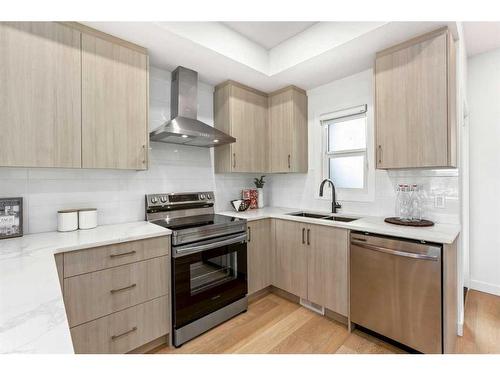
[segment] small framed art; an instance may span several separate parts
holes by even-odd
[[[16,198],[0,198],[0,240],[8,238],[19,237],[23,235],[23,198],[18,197]]]

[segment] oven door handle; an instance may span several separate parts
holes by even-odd
[[[187,255],[228,245],[243,242],[245,242],[247,238],[247,234],[243,233],[236,236],[227,237],[221,240],[220,238],[214,239],[207,243],[208,242],[198,245],[187,245],[175,247],[173,254],[174,259],[175,258]]]

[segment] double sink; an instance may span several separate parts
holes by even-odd
[[[326,220],[342,222],[351,222],[355,220],[357,220],[357,218],[330,215],[326,214],[321,214],[305,212],[298,212],[294,213],[288,213],[287,215],[299,217],[311,218],[315,219]]]

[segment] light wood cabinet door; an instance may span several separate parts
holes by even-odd
[[[119,266],[153,258],[169,255],[170,249],[170,236],[159,237],[113,244],[94,248],[64,253],[64,277],[66,278],[82,274]]]
[[[268,121],[267,110],[267,95],[258,91],[231,81],[216,87],[214,98],[214,107],[215,127],[220,130],[236,138],[236,142],[228,145],[215,147],[215,172],[267,172],[268,158],[267,125]]]
[[[270,145],[269,168],[270,172],[291,172],[292,147],[293,117],[292,93],[290,90],[270,96],[269,101],[269,133]]]
[[[426,35],[378,53],[375,64],[376,104],[376,138],[377,168],[447,167],[456,164],[454,153],[454,116],[451,112],[455,98],[450,91],[454,78],[449,73],[450,67],[455,63],[454,58],[452,37],[446,29]]]
[[[272,264],[271,224],[269,219],[263,219],[265,220],[260,220],[248,222],[247,229],[247,255],[248,289],[248,294],[254,293],[271,285]]]
[[[71,329],[71,335],[76,354],[115,354],[128,352],[136,348],[168,333],[169,331],[169,320],[168,297],[165,296],[149,301],[72,328]]]
[[[308,263],[308,300],[325,307],[344,316],[348,316],[348,274],[347,267],[348,245],[348,231],[344,229],[318,225],[310,225],[307,230],[309,230]]]
[[[288,292],[303,298],[307,298],[308,286],[307,288],[308,276],[308,257],[306,243],[306,231],[307,225],[298,222],[283,220],[275,220],[275,245],[273,285]]]
[[[293,123],[291,149],[290,172],[305,173],[308,171],[308,143],[307,102],[307,97],[305,92],[293,89],[292,100],[293,98]]]
[[[269,95],[269,140],[270,144],[269,157],[269,172],[307,172],[308,166],[308,140],[307,117],[307,97],[304,91],[292,86]]]
[[[231,135],[236,138],[236,142],[231,144],[232,152],[232,172],[265,172],[267,169],[267,115],[267,97],[261,95],[237,86],[231,86]]]
[[[81,68],[80,32],[60,24],[49,22],[0,22],[0,102],[2,103],[0,113],[0,133],[3,141],[0,147],[0,166],[23,167],[50,167],[81,168]]]
[[[82,34],[82,150],[83,168],[99,168],[132,169],[138,170],[147,169],[148,139],[148,59],[147,55],[134,50],[91,35]]]
[[[72,327],[140,303],[168,294],[169,276],[169,257],[161,257],[76,276],[64,279],[64,299],[69,323]]]

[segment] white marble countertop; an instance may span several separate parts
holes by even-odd
[[[169,235],[172,231],[150,223],[142,221],[138,222],[100,226],[94,229],[63,233],[51,232],[27,235],[23,237],[0,241],[0,353],[74,353],[54,257],[55,253],[71,251],[147,238]]]
[[[355,217],[357,220],[350,222],[341,222],[285,215],[288,213],[303,211],[323,214],[328,215],[328,212],[309,211],[305,209],[273,207],[266,207],[261,209],[254,209],[241,212],[230,211],[220,212],[220,214],[247,219],[249,221],[270,218],[275,218],[337,227],[360,231],[406,238],[446,244],[452,244],[460,232],[460,226],[453,224],[436,224],[431,227],[420,228],[416,227],[408,227],[385,223],[383,217],[362,217],[359,215],[340,212],[336,215],[340,216]]]

